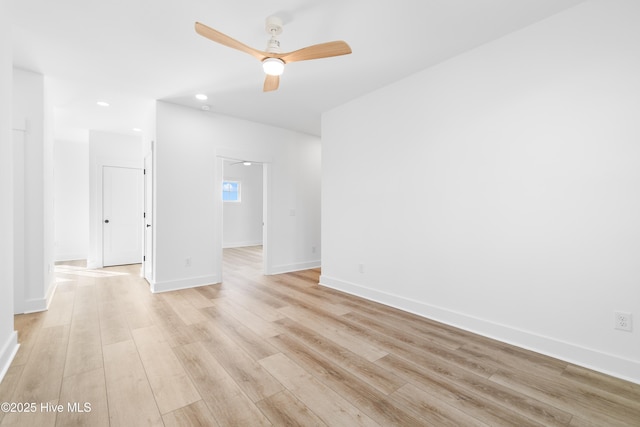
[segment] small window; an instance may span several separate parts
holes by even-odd
[[[222,188],[222,197],[223,201],[228,202],[241,202],[241,187],[240,182],[236,181],[223,181]]]

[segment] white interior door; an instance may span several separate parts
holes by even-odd
[[[152,227],[153,213],[152,196],[153,192],[152,169],[152,152],[144,158],[144,220],[144,256],[143,260],[144,264],[144,276],[150,284],[153,280],[152,274],[153,270],[153,232]]]
[[[143,251],[142,245],[143,239],[143,174],[142,169],[121,167],[103,166],[103,265],[108,266],[141,263]]]

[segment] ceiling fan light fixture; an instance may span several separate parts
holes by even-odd
[[[344,55],[352,53],[350,46],[345,42],[340,40],[312,45],[290,52],[285,53],[280,50],[280,44],[276,36],[282,32],[282,20],[277,17],[268,17],[266,24],[266,31],[271,37],[268,42],[266,51],[255,49],[249,46],[199,22],[195,22],[195,31],[200,35],[212,41],[248,54],[262,62],[264,71],[266,75],[263,86],[263,92],[270,92],[278,89],[285,64],[292,62],[305,61]]]
[[[279,76],[283,73],[285,62],[280,59],[271,57],[265,59],[262,61],[263,67],[264,72],[269,75],[275,76]]]

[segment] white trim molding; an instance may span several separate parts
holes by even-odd
[[[274,266],[265,274],[271,275],[282,274],[286,273],[299,271],[313,269],[321,267],[321,260],[316,260],[314,261],[303,262],[297,263],[289,264]]]
[[[238,242],[224,243],[223,245],[223,249],[232,248],[252,247],[255,246],[262,246],[262,241],[253,241],[249,242]]]
[[[157,282],[150,283],[150,289],[152,293],[158,293],[204,286],[221,283],[220,273],[216,275],[202,276],[176,280],[171,281]]]
[[[9,336],[6,342],[0,348],[0,383],[1,383],[9,368],[20,346],[18,343],[18,336],[16,331],[13,331]]]
[[[46,311],[49,309],[51,303],[57,289],[57,283],[53,282],[49,287],[47,291],[47,295],[43,298],[39,298],[25,299],[23,307],[23,312],[15,314],[25,314]]]

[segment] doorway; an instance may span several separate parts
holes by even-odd
[[[271,192],[270,188],[271,182],[272,164],[273,158],[253,152],[246,152],[242,150],[219,149],[216,154],[215,173],[215,207],[214,214],[217,219],[216,224],[215,240],[216,244],[216,264],[219,275],[219,281],[223,281],[223,276],[224,270],[223,263],[224,247],[223,240],[224,214],[223,216],[224,205],[222,194],[225,171],[225,161],[230,161],[231,163],[249,161],[254,165],[258,166],[262,172],[262,221],[261,228],[262,232],[261,269],[261,274],[266,275],[270,274],[271,258],[270,241],[269,237],[270,231],[271,206],[269,202]]]
[[[241,270],[247,273],[251,272],[262,274],[264,270],[263,259],[264,235],[263,231],[264,221],[264,170],[261,162],[233,159],[224,159],[223,164],[222,197],[222,229],[223,269],[236,271]]]
[[[108,266],[132,264],[142,263],[143,221],[143,176],[142,169],[136,168],[109,166],[103,166],[103,225],[103,266]]]

